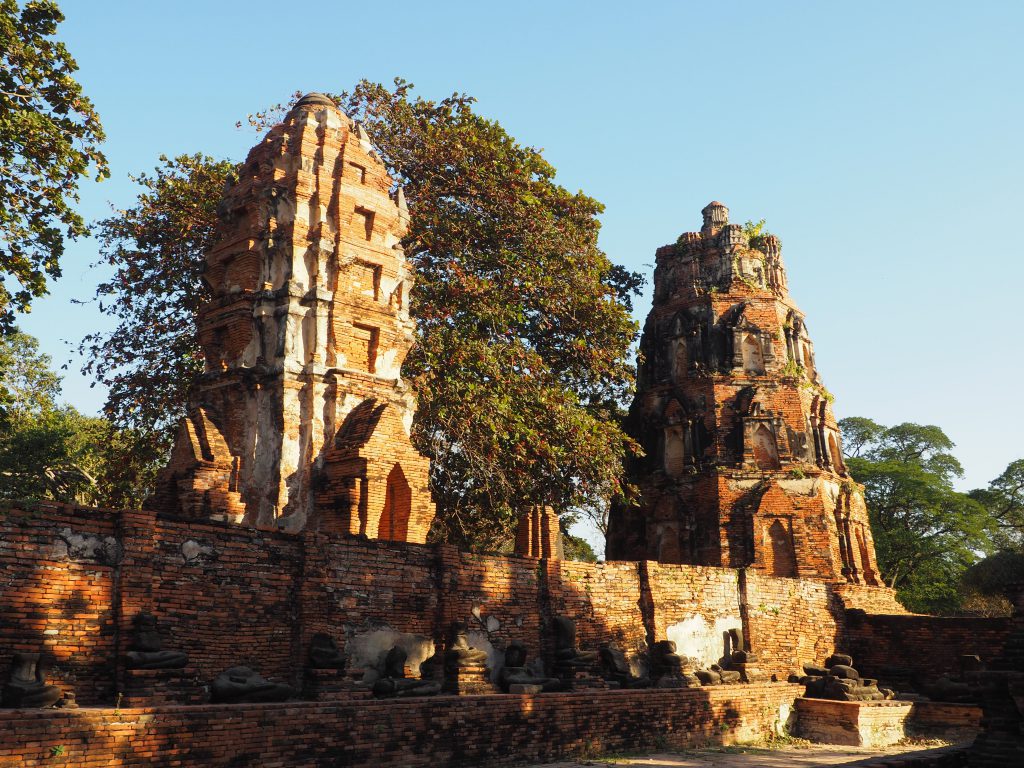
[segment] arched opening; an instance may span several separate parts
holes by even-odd
[[[834,434],[830,433],[828,439],[829,450],[834,471],[841,474],[844,470],[841,454]]]
[[[764,372],[764,360],[761,346],[756,336],[752,333],[748,333],[742,338],[741,347],[744,372],[760,374]]]
[[[793,577],[797,575],[795,554],[791,534],[781,520],[777,519],[768,527],[769,551],[770,562],[766,562],[766,571],[774,576]]]
[[[813,378],[814,370],[813,358],[809,346],[805,341],[802,345],[802,354],[804,367]]]
[[[753,433],[753,452],[755,462],[758,468],[765,470],[780,469],[780,463],[775,438],[770,429],[766,425],[760,424]]]
[[[680,336],[673,340],[672,365],[671,377],[674,382],[678,383],[685,380],[687,372],[689,361],[686,341],[684,337]]]
[[[671,477],[678,477],[683,473],[686,462],[685,442],[682,425],[674,425],[665,428],[664,465],[665,470]]]
[[[683,473],[686,463],[686,449],[684,417],[684,412],[680,403],[676,400],[671,400],[664,412],[664,431],[663,462],[666,473],[673,477],[678,477]]]
[[[408,527],[411,510],[411,490],[400,464],[396,463],[387,477],[384,508],[381,517],[378,532],[378,538],[396,541],[406,541],[408,536]]]
[[[871,566],[870,557],[862,529],[858,526],[855,532],[858,546],[861,564],[861,572],[864,576],[865,582],[871,585],[876,585],[874,577],[874,571]]]

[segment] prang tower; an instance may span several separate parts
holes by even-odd
[[[607,558],[754,568],[770,574],[877,585],[876,557],[861,486],[851,481],[842,458],[840,433],[831,407],[831,397],[822,385],[803,314],[788,294],[779,239],[772,235],[748,239],[741,226],[728,223],[728,208],[714,201],[703,210],[703,228],[657,250],[653,305],[641,338],[637,393],[631,409],[629,431],[643,445],[644,457],[631,459],[626,471],[640,499],[613,507],[607,539]]]
[[[408,310],[412,276],[400,244],[410,219],[401,190],[391,195],[392,182],[365,134],[325,96],[311,93],[300,100],[251,152],[219,206],[218,242],[206,256],[206,278],[215,295],[199,313],[198,332],[206,369],[191,394],[188,417],[183,421],[169,464],[159,478],[153,506],[168,512],[296,531],[308,527],[422,543],[435,514],[428,490],[428,462],[409,443],[415,404],[413,393],[401,377],[401,366],[413,342],[414,323]]]

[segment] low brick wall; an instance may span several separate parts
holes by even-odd
[[[924,701],[914,702],[913,711],[913,720],[914,724],[923,728],[948,729],[970,731],[977,731],[981,729],[982,710],[979,705],[972,704]]]
[[[861,610],[847,610],[846,615],[846,649],[853,657],[855,666],[862,676],[879,679],[882,684],[888,682],[887,667],[904,668],[917,683],[926,683],[944,675],[958,677],[960,673],[960,655],[976,654],[987,664],[1000,654],[1009,632],[1009,618],[943,617],[920,615],[887,615],[869,614]]]
[[[703,689],[584,692],[555,694],[452,697],[405,700],[153,708],[142,710],[82,709],[76,710],[0,711],[0,768],[54,766],[111,768],[177,766],[187,767],[284,766],[291,768],[343,768],[347,766],[400,766],[404,768],[500,765],[529,760],[544,761],[611,751],[745,742],[769,734],[788,718],[801,686],[768,683]]]

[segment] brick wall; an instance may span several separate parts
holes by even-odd
[[[830,586],[824,583],[802,579],[769,577],[751,571],[746,573],[745,579],[747,622],[751,645],[757,653],[761,667],[785,680],[789,673],[800,670],[802,664],[813,661],[821,664],[834,650],[843,648],[843,614],[842,607]]]
[[[869,665],[901,657],[897,644],[907,629],[887,630],[889,617],[861,619],[856,646],[845,645],[843,604],[834,585],[804,579],[775,577],[723,568],[636,562],[595,564],[461,553],[447,545],[429,546],[312,532],[297,534],[252,530],[223,523],[131,512],[90,510],[51,504],[24,509],[5,508],[0,516],[0,668],[5,671],[12,652],[44,650],[57,661],[50,680],[75,691],[81,704],[111,703],[121,686],[118,665],[131,636],[131,619],[141,610],[157,615],[167,648],[187,651],[202,680],[209,681],[230,665],[245,664],[274,679],[297,683],[304,665],[311,635],[327,631],[341,647],[370,633],[404,634],[428,656],[454,620],[464,622],[494,662],[511,639],[523,641],[531,655],[551,659],[551,618],[562,613],[576,619],[579,645],[587,650],[612,640],[630,654],[659,639],[675,639],[683,652],[710,664],[724,654],[728,630],[743,628],[766,673],[784,679],[804,662],[821,662],[833,649],[845,647]],[[908,617],[914,627],[971,627],[937,634],[921,628],[902,654],[914,662],[917,648],[939,647],[927,656],[949,667],[965,642],[984,656],[1000,644],[1006,627],[995,619],[988,634],[973,632],[980,624],[929,624],[927,617]],[[374,644],[359,663],[373,664]],[[858,590],[859,600],[869,600],[868,590]]]
[[[942,675],[959,676],[960,668],[959,657],[964,654],[975,654],[988,663],[1001,652],[1009,630],[1009,618],[941,617],[914,615],[873,615],[854,609],[846,612],[847,648],[853,656],[855,665],[861,675],[886,679],[883,669],[887,667],[901,667],[909,670],[918,681],[933,680]]]
[[[201,764],[210,768],[246,765],[286,765],[292,768],[343,768],[347,766],[471,766],[547,760],[612,751],[734,743],[768,735],[790,712],[800,687],[783,683],[690,690],[609,691],[596,698],[592,693],[541,694],[536,696],[442,697],[412,701],[404,700],[159,708],[118,712],[108,709],[0,713],[0,768],[51,766],[104,766],[118,768]],[[61,756],[52,756],[52,748],[63,747]]]
[[[116,517],[100,511],[76,510],[72,515],[61,505],[39,504],[23,510],[0,505],[0,669],[5,679],[13,652],[41,652],[55,663],[48,678],[54,683],[76,691],[81,701],[95,701],[113,694],[113,659],[116,653],[117,631],[114,601],[115,566],[118,559]]]

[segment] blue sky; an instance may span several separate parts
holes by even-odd
[[[84,185],[81,209],[92,219],[131,202],[135,193],[127,174],[153,168],[159,155],[198,151],[239,160],[258,137],[235,122],[298,91],[343,90],[363,76],[388,82],[399,74],[431,98],[462,90],[477,97],[479,111],[498,120],[522,142],[543,148],[564,186],[581,189],[605,203],[601,244],[613,260],[650,274],[655,248],[700,225],[700,209],[713,198],[728,204],[734,221],[763,218],[782,239],[792,295],[807,314],[819,368],[835,396],[837,414],[938,424],[951,436],[966,470],[963,487],[982,486],[1024,453],[1024,416],[1017,402],[1024,370],[1019,313],[1024,275],[1024,160],[1021,149],[1024,2],[906,2],[440,3],[276,2],[63,0],[67,20],[59,32],[80,65],[79,79],[104,118],[113,179]],[[93,308],[71,306],[70,298],[87,298],[101,275],[90,268],[96,244],[84,240],[69,247],[62,279],[22,323],[60,363],[71,357],[65,343],[106,322]],[[65,399],[86,411],[98,410],[104,394],[76,373],[76,362],[65,379]],[[650,286],[636,313],[641,320],[648,308]]]

